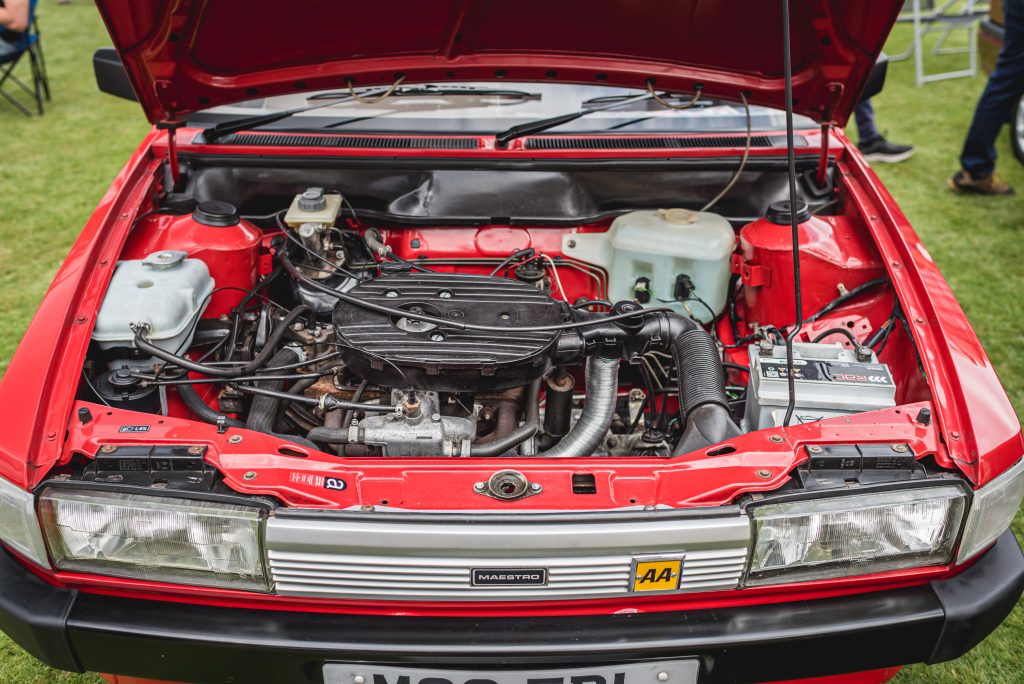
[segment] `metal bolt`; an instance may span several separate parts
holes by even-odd
[[[662,671],[657,674],[657,680],[660,682],[665,682],[669,680],[669,674],[666,672]]]
[[[823,447],[816,445],[812,445],[807,447],[807,451],[812,454],[819,454],[823,453]]]
[[[907,445],[903,444],[892,444],[891,447],[892,451],[899,453],[904,453],[908,451]]]
[[[762,479],[771,479],[772,475],[771,471],[767,470],[759,470],[755,472],[756,476]]]
[[[395,298],[399,297],[399,292],[396,290],[391,289],[393,290],[389,290],[385,291],[385,297],[390,298]]]
[[[511,318],[511,314],[510,314],[506,312],[500,312],[499,317],[503,320],[508,320]]]
[[[237,444],[242,442],[243,438],[241,435],[234,434],[229,437],[228,442],[232,444]]]
[[[542,486],[538,483],[531,483],[529,486],[530,491],[536,493],[541,491],[542,490]]]
[[[356,684],[365,684],[366,680],[364,676],[360,674],[358,674],[353,676],[353,683]]]
[[[574,248],[578,245],[577,244],[575,240],[568,240],[566,244],[567,248]]]
[[[117,451],[117,447],[113,445],[104,445],[101,449],[101,453],[113,453]]]
[[[203,446],[195,445],[188,448],[188,453],[192,455],[198,455],[203,453]]]
[[[76,318],[76,322],[79,324],[83,324],[87,322],[88,319],[87,316],[81,315]]]
[[[255,480],[258,476],[256,472],[252,471],[248,471],[243,474],[243,480],[250,481]]]
[[[440,414],[438,413],[432,413],[431,418],[432,422],[440,422],[442,418]]]
[[[439,298],[448,299],[452,297],[453,293],[449,290],[442,290],[437,293]]]
[[[473,487],[474,491],[481,492],[485,491],[486,489],[486,483],[482,482],[476,482]]]
[[[437,332],[431,334],[430,339],[437,342],[443,341],[447,338],[443,333]]]
[[[952,431],[949,435],[951,439],[955,441],[960,439],[960,433],[956,431]]]
[[[917,316],[916,318],[915,316],[915,322],[919,324],[923,324],[925,323],[925,319],[921,316]]]
[[[47,439],[51,441],[55,440],[57,436],[57,433],[52,431],[47,433]]]
[[[771,443],[780,444],[784,442],[784,438],[780,435],[776,434],[771,434],[768,439]]]

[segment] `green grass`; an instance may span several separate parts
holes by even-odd
[[[42,0],[41,19],[54,99],[44,117],[26,118],[0,101],[0,127],[4,138],[0,178],[0,373],[6,367],[19,339],[74,238],[122,165],[149,128],[136,104],[99,94],[91,73],[91,51],[110,42],[94,8],[86,2],[60,7],[52,0]],[[978,198],[954,196],[946,187],[944,178],[956,169],[956,158],[984,78],[954,80],[916,88],[911,63],[893,64],[885,92],[874,100],[880,124],[893,140],[916,144],[918,153],[905,164],[877,169],[947,277],[1000,374],[1019,415],[1024,411],[1024,255],[1024,198]],[[974,681],[1017,682],[1024,678],[1024,611],[1019,606],[1007,622],[979,647],[958,661],[933,667],[915,666],[904,671],[897,680],[901,684]],[[5,684],[98,683],[95,675],[75,675],[46,669],[0,634],[0,682]],[[1024,168],[1013,159],[1004,136],[999,145],[1001,174],[1024,193]],[[894,52],[907,43],[908,35],[902,27],[894,38]],[[1019,515],[1014,529],[1024,537],[1024,519]]]

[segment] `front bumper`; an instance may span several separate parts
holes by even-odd
[[[112,597],[54,587],[40,580],[6,552],[0,553],[0,629],[33,655],[51,666],[72,671],[98,671],[177,681],[224,682],[319,682],[324,661],[370,662],[484,670],[497,667],[551,667],[691,657],[702,659],[701,682],[762,681],[816,676],[957,658],[981,641],[1008,615],[1024,590],[1024,553],[1009,530],[974,564],[955,577],[916,587],[819,600],[693,611],[590,616],[463,618],[369,616],[240,609]]]

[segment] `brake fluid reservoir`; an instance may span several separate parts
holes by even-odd
[[[686,275],[693,284],[693,297],[702,299],[717,316],[726,305],[731,256],[735,242],[735,233],[726,218],[713,213],[674,208],[630,212],[617,217],[606,233],[577,233],[563,237],[563,254],[604,267],[609,273],[609,296],[612,301],[636,299],[646,306],[669,306],[683,315],[691,315],[703,322],[709,322],[713,315],[696,300],[684,303],[677,300],[677,280]]]

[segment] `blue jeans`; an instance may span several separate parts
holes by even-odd
[[[996,65],[977,104],[972,123],[968,132],[960,158],[961,166],[974,178],[985,178],[994,172],[996,158],[995,141],[1002,127],[1012,116],[1014,106],[1024,93],[1024,0],[1004,0],[1005,19],[1003,47],[999,54]]]
[[[866,99],[857,104],[854,110],[855,118],[858,131],[858,140],[859,144],[864,145],[874,142],[882,137],[878,131],[875,122],[874,111],[870,99]]]

